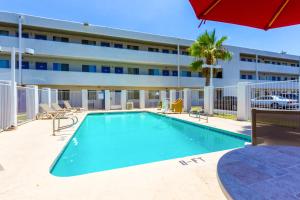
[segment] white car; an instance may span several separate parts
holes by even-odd
[[[299,104],[298,102],[297,104],[297,100],[289,99],[279,96],[274,95],[270,95],[268,96],[262,96],[252,99],[251,98],[251,103],[252,107],[269,108],[276,109],[280,108],[289,109],[293,109],[298,108]]]

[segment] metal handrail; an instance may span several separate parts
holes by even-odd
[[[59,112],[54,116],[53,121],[53,136],[55,136],[55,132],[68,128],[72,127],[73,126],[78,123],[78,119],[77,116],[76,116],[72,114],[70,115],[66,115],[66,112]],[[60,125],[60,120],[62,119],[71,119],[72,121],[72,123],[67,125],[61,126]],[[56,129],[56,120],[58,121],[58,125]]]

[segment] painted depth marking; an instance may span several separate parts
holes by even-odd
[[[193,158],[189,160],[184,161],[186,160],[181,160],[178,162],[182,165],[189,165],[191,163],[196,163],[197,164],[201,162],[205,162],[205,160],[203,158],[199,157],[195,158]]]

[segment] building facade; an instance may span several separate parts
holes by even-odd
[[[91,90],[121,90],[125,88],[129,90],[165,90],[179,88],[203,88],[205,81],[200,72],[192,72],[189,66],[194,59],[188,55],[188,48],[194,41],[189,40],[111,28],[96,26],[85,23],[80,23],[23,15],[21,20],[22,28],[22,39],[18,37],[19,18],[20,14],[0,12],[0,47],[19,47],[19,39],[23,48],[30,48],[35,50],[34,56],[23,54],[21,76],[18,69],[16,70],[19,83],[25,85],[35,84],[41,87],[48,87],[66,91],[86,89]],[[218,62],[222,67],[214,78],[214,86],[234,85],[241,81],[278,81],[298,79],[300,73],[299,62],[299,56],[257,50],[231,46],[226,46],[233,54],[233,59],[228,62]],[[0,52],[0,80],[9,79],[10,67],[10,53]]]

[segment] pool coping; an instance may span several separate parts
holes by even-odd
[[[111,114],[132,113],[140,113],[144,112],[153,114],[172,119],[173,120],[180,121],[186,123],[203,128],[216,131],[216,132],[234,137],[235,137],[246,140],[245,143],[246,146],[246,142],[251,142],[251,136],[229,131],[222,129],[210,126],[197,123],[174,117],[161,113],[159,113],[147,110],[123,110],[125,111],[119,110],[114,110],[112,111],[94,111],[86,112],[83,117],[83,119],[78,123],[80,123],[76,128],[69,139],[65,143],[60,151],[51,164],[49,168],[49,173],[53,176],[63,178],[67,178],[69,177],[64,177],[56,176],[51,173],[53,169],[56,165],[61,156],[65,151],[68,145],[74,137],[76,133],[82,125],[88,115],[94,115],[103,114],[103,115],[107,114]],[[232,150],[234,149],[230,149],[228,150]],[[220,151],[215,151],[218,152]]]

